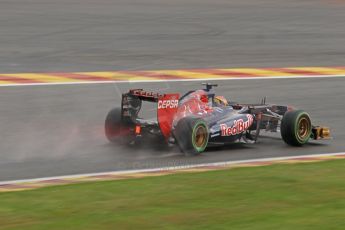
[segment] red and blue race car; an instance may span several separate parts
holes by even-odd
[[[105,121],[105,133],[108,140],[112,142],[134,144],[140,139],[150,136],[162,137],[166,143],[172,145],[177,144],[181,151],[188,155],[196,155],[204,151],[209,146],[239,142],[250,143],[256,143],[261,131],[280,132],[283,141],[292,146],[302,146],[311,139],[317,140],[330,138],[330,131],[328,127],[312,125],[310,116],[305,112],[286,105],[266,104],[264,98],[260,104],[245,104],[230,102],[224,97],[216,95],[213,88],[218,85],[206,83],[204,89],[189,91],[181,97],[178,93],[170,94],[161,94],[140,89],[132,89],[122,95],[121,107],[112,109],[108,114]],[[142,107],[142,101],[153,102],[157,104],[157,119],[140,119],[139,113]]]

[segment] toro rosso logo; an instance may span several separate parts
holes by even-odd
[[[239,134],[248,129],[253,123],[253,116],[249,114],[247,114],[247,121],[243,121],[243,119],[234,120],[234,122],[233,126],[229,127],[225,124],[220,124],[221,136],[230,136]]]
[[[170,109],[177,108],[178,106],[178,100],[159,100],[158,103],[158,109]]]

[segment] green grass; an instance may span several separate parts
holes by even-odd
[[[345,229],[345,160],[335,160],[325,162],[289,165],[278,165],[250,168],[241,168],[229,170],[200,173],[192,173],[128,180],[88,183],[73,185],[49,187],[36,190],[18,192],[0,193],[0,229],[84,229],[226,229],[294,229]]]

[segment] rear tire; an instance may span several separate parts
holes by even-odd
[[[302,110],[295,110],[293,111],[289,111],[285,113],[281,122],[281,135],[284,142],[292,146],[301,146],[308,142],[310,138],[312,131],[311,119],[310,118],[308,114]]]
[[[106,119],[105,120],[105,134],[108,140],[113,143],[121,144],[130,143],[131,139],[131,138],[128,137],[129,133],[129,126],[122,122],[121,113],[121,108],[115,108],[108,112]]]
[[[185,117],[180,120],[177,125],[174,132],[174,136],[181,151],[187,155],[198,155],[206,149],[208,143],[209,135],[208,127],[206,123],[203,119],[190,117]]]

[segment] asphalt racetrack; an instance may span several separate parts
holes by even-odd
[[[142,87],[149,90],[157,89],[168,92],[183,91],[200,87],[200,82],[189,82],[164,84],[160,83],[130,84],[126,83],[120,84],[69,85],[45,86],[1,87],[1,127],[2,132],[1,145],[0,179],[4,180],[86,173],[139,168],[150,168],[198,163],[296,155],[338,152],[345,150],[344,145],[345,137],[344,133],[345,125],[343,121],[345,104],[344,90],[345,78],[331,78],[325,79],[234,80],[228,81],[219,81],[220,86],[218,92],[235,101],[252,102],[259,102],[261,97],[267,96],[268,102],[283,104],[290,103],[309,112],[315,124],[327,125],[332,128],[334,140],[308,144],[301,148],[287,146],[280,138],[279,134],[269,136],[274,138],[261,138],[259,143],[255,145],[234,145],[227,147],[210,150],[197,157],[186,157],[181,154],[178,149],[167,149],[156,143],[148,143],[138,148],[123,147],[109,144],[103,134],[103,125],[106,114],[112,107],[120,105],[120,92],[130,88]],[[145,116],[150,116],[154,114],[153,106],[148,104]]]
[[[199,1],[188,0],[180,1],[110,1],[50,0],[10,1],[0,0],[0,73],[41,72],[97,71],[155,69],[258,67],[319,66],[342,66],[345,62],[345,4],[341,1],[264,0],[260,1],[241,0]],[[219,81],[218,93],[235,101],[248,102],[257,102],[266,95],[268,102],[294,105],[309,112],[315,124],[331,126],[334,140],[308,144],[302,148],[289,147],[281,141],[278,134],[262,138],[257,145],[235,145],[209,150],[197,157],[185,157],[176,149],[168,149],[156,143],[147,143],[139,148],[120,147],[109,144],[103,134],[103,121],[109,109],[120,104],[120,94],[130,88],[141,88],[171,92],[182,92],[200,87],[200,82],[138,83],[0,87],[0,181],[30,178],[131,169],[258,158],[336,152],[345,152],[345,121],[345,78],[334,78]],[[146,116],[152,116],[153,108],[149,107]]]
[[[200,68],[263,67],[315,66],[343,66],[345,62],[345,2],[340,0],[190,0],[0,0],[0,73],[9,72],[61,72],[84,71],[180,69]]]

